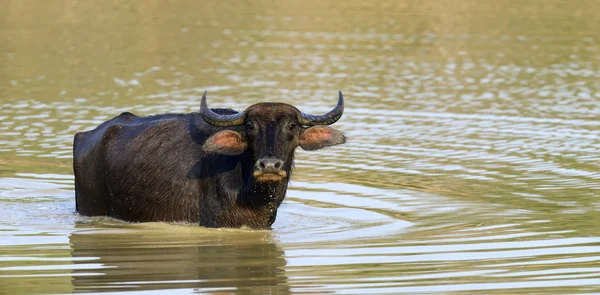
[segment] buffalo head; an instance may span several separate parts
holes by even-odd
[[[343,113],[344,107],[344,101],[341,91],[336,108],[323,115],[312,115],[301,112],[294,106],[282,103],[261,103],[250,106],[243,112],[229,115],[217,114],[207,106],[206,91],[202,97],[200,114],[205,122],[216,127],[232,127],[217,132],[207,139],[203,147],[205,151],[228,155],[238,155],[246,152],[250,154],[254,164],[252,174],[256,182],[279,182],[288,178],[292,165],[294,150],[299,146],[306,150],[316,150],[326,147],[345,143],[346,139],[343,133],[325,125],[330,125],[339,120]]]

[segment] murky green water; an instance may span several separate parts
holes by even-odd
[[[41,1],[1,1],[0,22],[0,294],[96,292],[140,292],[150,294],[219,293],[307,293],[580,294],[600,293],[600,2],[594,1],[339,1],[204,1],[198,2],[150,1],[128,4],[118,1],[66,1],[49,3]],[[258,101],[289,102],[308,112],[321,113],[334,106],[338,88],[347,98],[346,114],[337,125],[351,139],[346,145],[317,152],[299,151],[292,185],[272,231],[209,230],[194,225],[130,224],[104,218],[86,218],[75,215],[71,154],[72,136],[126,110],[140,115],[198,110],[201,92],[208,89],[212,105],[242,109]]]

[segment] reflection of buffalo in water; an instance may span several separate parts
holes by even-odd
[[[284,268],[286,262],[283,256],[284,252],[273,243],[269,232],[246,232],[242,231],[226,232],[196,228],[192,230],[187,226],[156,225],[163,228],[150,228],[135,224],[136,230],[114,231],[75,232],[69,237],[75,264],[82,264],[73,268],[73,285],[76,291],[122,291],[193,288],[202,292],[232,291],[244,293],[270,293],[285,294],[289,293]]]

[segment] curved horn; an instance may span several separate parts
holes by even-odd
[[[204,121],[214,126],[223,127],[234,126],[242,124],[244,119],[244,112],[240,113],[228,115],[224,115],[218,114],[214,112],[209,108],[207,104],[206,97],[207,91],[205,91],[202,97],[201,101],[200,114]]]
[[[300,124],[305,126],[326,125],[330,125],[334,123],[340,119],[343,113],[344,107],[344,100],[341,91],[339,91],[339,98],[336,107],[326,114],[322,115],[312,115],[301,112],[298,119]]]

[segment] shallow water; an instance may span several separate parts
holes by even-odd
[[[4,1],[0,27],[0,294],[133,292],[151,294],[223,293],[324,293],[591,294],[600,292],[600,93],[600,4],[595,1],[504,1],[416,1],[328,1],[260,2],[206,1],[185,4],[157,1],[124,4],[116,1],[92,2],[65,1],[46,8],[45,2]],[[70,142],[77,131],[87,130],[125,110],[139,115],[197,111],[202,91],[207,90],[213,106],[241,108],[260,101],[291,102],[305,112],[323,113],[335,105],[337,89],[344,92],[347,102],[344,118],[335,125],[350,137],[346,145],[316,152],[298,151],[294,178],[272,231],[207,229],[187,224],[130,224],[107,218],[85,218],[75,214]]]

